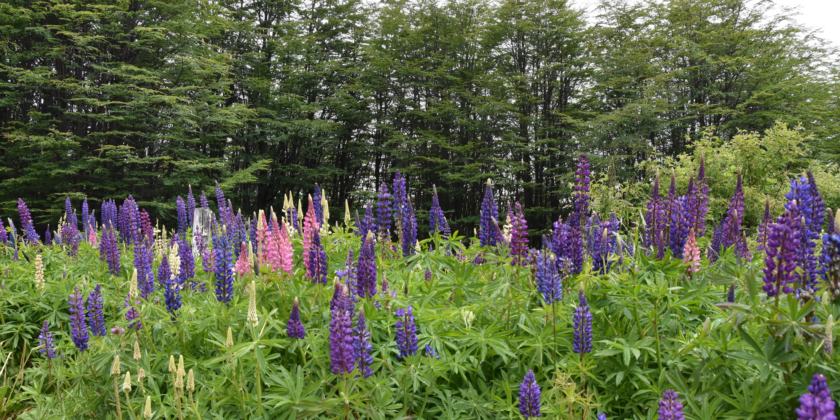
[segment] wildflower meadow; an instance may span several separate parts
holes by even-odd
[[[220,185],[199,191],[186,186],[176,201],[177,226],[164,226],[132,198],[105,200],[94,207],[87,199],[67,199],[59,225],[38,232],[24,198],[18,200],[18,217],[0,221],[0,419],[526,419],[836,419],[840,364],[834,348],[834,323],[840,313],[840,215],[827,208],[811,170],[779,184],[781,205],[746,198],[741,171],[736,171],[725,216],[715,221],[710,210],[710,183],[703,158],[689,170],[687,188],[678,188],[674,173],[655,172],[646,205],[620,215],[601,212],[591,196],[593,175],[586,155],[580,154],[568,214],[541,238],[531,234],[521,202],[503,202],[494,196],[494,180],[484,183],[479,226],[474,232],[453,232],[434,190],[430,208],[419,209],[410,199],[411,186],[399,171],[359,208],[333,203],[318,186],[302,195],[287,194],[282,207],[242,215]],[[743,224],[747,213],[762,215],[756,230]],[[428,213],[429,225],[416,223],[418,209]]]

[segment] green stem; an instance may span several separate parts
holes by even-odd
[[[658,324],[657,320],[658,316],[658,297],[655,301],[655,312],[652,318],[654,326],[654,331],[657,350],[656,353],[657,363],[660,376],[661,376],[662,369],[661,356],[660,337],[658,329]]]

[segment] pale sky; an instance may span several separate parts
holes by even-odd
[[[840,48],[840,0],[771,0],[780,8],[785,7],[796,8],[799,14],[792,17],[799,23],[810,29],[820,29],[818,35],[822,38],[832,43],[834,47]],[[587,9],[591,12],[599,0],[571,0],[570,3],[574,6]]]

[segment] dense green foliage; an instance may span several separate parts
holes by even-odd
[[[760,261],[739,261],[729,253],[713,265],[703,258],[700,272],[688,276],[685,263],[674,259],[650,260],[640,250],[635,258],[625,256],[622,268],[602,277],[585,273],[564,278],[564,299],[554,307],[541,305],[529,268],[510,266],[504,247],[500,255],[475,247],[466,250],[466,263],[447,256],[440,237],[431,239],[437,250],[402,259],[378,246],[379,282],[387,278],[395,295],[360,300],[372,334],[374,375],[368,378],[330,374],[329,331],[331,286],[312,284],[302,271],[300,236],[294,236],[295,268],[293,276],[271,274],[263,267],[256,294],[257,327],[246,321],[249,295],[243,294],[251,275],[236,280],[235,296],[229,307],[217,301],[212,291],[213,276],[197,267],[197,280],[210,282],[208,293],[185,290],[177,322],[171,322],[159,291],[138,306],[144,327],[141,331],[91,338],[90,349],[80,354],[70,340],[67,297],[77,285],[89,292],[95,284],[102,284],[107,327],[126,326],[124,302],[133,266],[124,252],[121,276],[111,276],[95,249],[83,242],[79,257],[73,259],[57,247],[21,248],[20,262],[12,262],[12,248],[0,253],[0,267],[5,267],[0,292],[0,357],[3,361],[0,388],[0,416],[25,419],[116,418],[113,382],[122,384],[127,371],[134,377],[128,397],[120,390],[123,418],[141,414],[147,395],[152,399],[153,418],[178,418],[172,375],[168,369],[170,356],[184,355],[185,369],[195,371],[195,392],[181,398],[185,417],[206,419],[261,418],[349,418],[519,419],[517,385],[531,368],[543,390],[543,415],[548,418],[589,419],[604,411],[612,419],[653,419],[658,399],[665,389],[674,388],[681,396],[689,420],[790,418],[815,371],[826,374],[836,396],[838,355],[825,355],[825,326],[819,320],[840,316],[840,301],[802,304],[791,293],[776,303],[761,293]],[[593,310],[593,351],[583,360],[572,351],[572,318],[581,286]],[[394,310],[413,304],[417,321],[420,353],[400,360],[396,355]],[[358,237],[340,230],[324,237],[331,271],[343,268],[348,249],[359,250]],[[42,320],[49,320],[60,356],[50,362],[34,349]],[[298,342],[285,333],[293,298],[298,296],[307,338]],[[45,289],[36,286],[32,259],[40,251],[45,265]],[[115,355],[121,356],[121,376],[109,376]],[[730,284],[737,290],[735,303],[723,303]],[[489,261],[479,266],[470,263],[480,250]],[[426,343],[435,349],[440,359],[424,355]],[[228,327],[233,331],[233,347],[225,345]],[[136,379],[140,367],[146,371],[142,387]],[[140,347],[140,360],[133,359],[135,339]],[[433,273],[429,282],[423,280],[426,268]],[[462,249],[456,237],[448,245]]]
[[[209,193],[218,179],[247,214],[256,208],[279,207],[283,193],[309,191],[316,181],[326,190],[332,203],[362,203],[396,166],[405,170],[417,209],[425,209],[434,183],[453,228],[469,232],[476,224],[483,179],[497,179],[502,200],[521,200],[533,227],[542,228],[564,212],[576,153],[588,152],[597,168],[608,168],[619,181],[649,179],[639,164],[680,156],[706,135],[728,141],[742,129],[762,133],[780,121],[811,133],[811,158],[837,163],[837,89],[833,51],[794,22],[789,14],[764,0],[658,0],[636,4],[606,0],[589,16],[564,0],[513,0],[496,3],[470,0],[363,3],[357,0],[234,1],[10,1],[0,4],[0,210],[9,217],[19,196],[35,209],[57,209],[64,197],[124,198],[129,192],[156,217],[171,222],[173,199],[186,183]],[[57,220],[60,213],[38,210],[34,215],[39,226]]]

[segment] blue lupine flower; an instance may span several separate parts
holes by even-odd
[[[289,337],[296,339],[301,339],[305,338],[305,330],[300,318],[299,309],[298,299],[299,298],[295,297],[289,320],[287,324],[286,330]]]
[[[684,420],[684,416],[682,411],[683,407],[681,403],[677,400],[678,396],[674,390],[668,389],[663,395],[662,399],[659,402],[659,410],[656,412],[659,416],[659,420]]]
[[[529,370],[520,385],[519,392],[519,407],[521,415],[527,418],[541,417],[540,411],[541,405],[541,387],[537,384],[533,370]]]
[[[398,357],[403,358],[409,355],[416,355],[418,348],[417,337],[416,335],[417,331],[414,318],[412,311],[412,306],[409,305],[406,309],[401,308],[396,310],[396,316],[400,318],[395,325],[396,329],[396,336],[397,346],[400,353]]]
[[[489,178],[486,185],[485,194],[481,205],[481,209],[479,233],[480,246],[495,246],[500,239],[494,232],[492,224],[492,220],[494,219],[498,220],[499,215],[498,206],[494,199],[491,182]]]
[[[335,304],[332,310],[332,318],[329,329],[330,349],[331,360],[330,365],[333,374],[342,375],[352,372],[355,367],[355,354],[351,315],[352,312],[347,310],[346,304]],[[336,287],[338,296],[338,302],[347,302],[347,291],[339,282]]]
[[[557,270],[557,266],[548,252],[540,251],[533,251],[536,258],[536,283],[538,292],[543,295],[544,302],[548,305],[552,305],[554,302],[562,299],[562,280],[560,275]]]
[[[425,345],[425,355],[428,357],[435,357],[436,359],[440,359],[441,357],[440,355],[436,355],[435,351],[429,344]]]
[[[40,330],[40,334],[38,338],[39,342],[39,346],[44,347],[39,350],[39,354],[45,354],[48,359],[56,358],[55,347],[53,338],[53,334],[49,332],[48,320],[44,320],[42,329]]]
[[[313,230],[312,243],[309,250],[309,266],[306,268],[313,283],[319,283],[326,284],[327,280],[328,270],[327,257],[322,245],[320,234],[318,230]]]
[[[79,351],[82,352],[88,348],[88,344],[89,338],[84,305],[83,302],[83,296],[78,286],[76,286],[73,293],[69,295],[70,317],[71,333],[74,344]]]
[[[377,267],[375,258],[374,239],[373,232],[368,232],[367,236],[363,242],[358,261],[356,273],[357,278],[356,283],[356,294],[362,298],[367,298],[372,297],[377,294],[377,286],[376,282],[377,274]]]
[[[227,236],[223,234],[218,234],[214,230],[213,237],[213,248],[215,252],[215,267],[216,287],[215,289],[217,300],[229,305],[233,295],[234,269],[234,255],[229,242]]]
[[[574,322],[574,328],[573,349],[574,353],[589,353],[592,349],[592,315],[587,301],[582,291],[579,294],[580,301],[579,306],[575,309]]]
[[[90,292],[87,301],[87,322],[91,332],[95,336],[103,336],[107,334],[104,318],[102,297],[101,290],[101,285],[97,284],[92,292]]]
[[[356,326],[353,331],[354,357],[357,362],[358,372],[365,377],[370,377],[373,373],[370,367],[373,363],[373,359],[370,353],[372,349],[370,341],[370,333],[366,326],[366,322],[364,312],[364,308],[360,308],[358,313]]]

